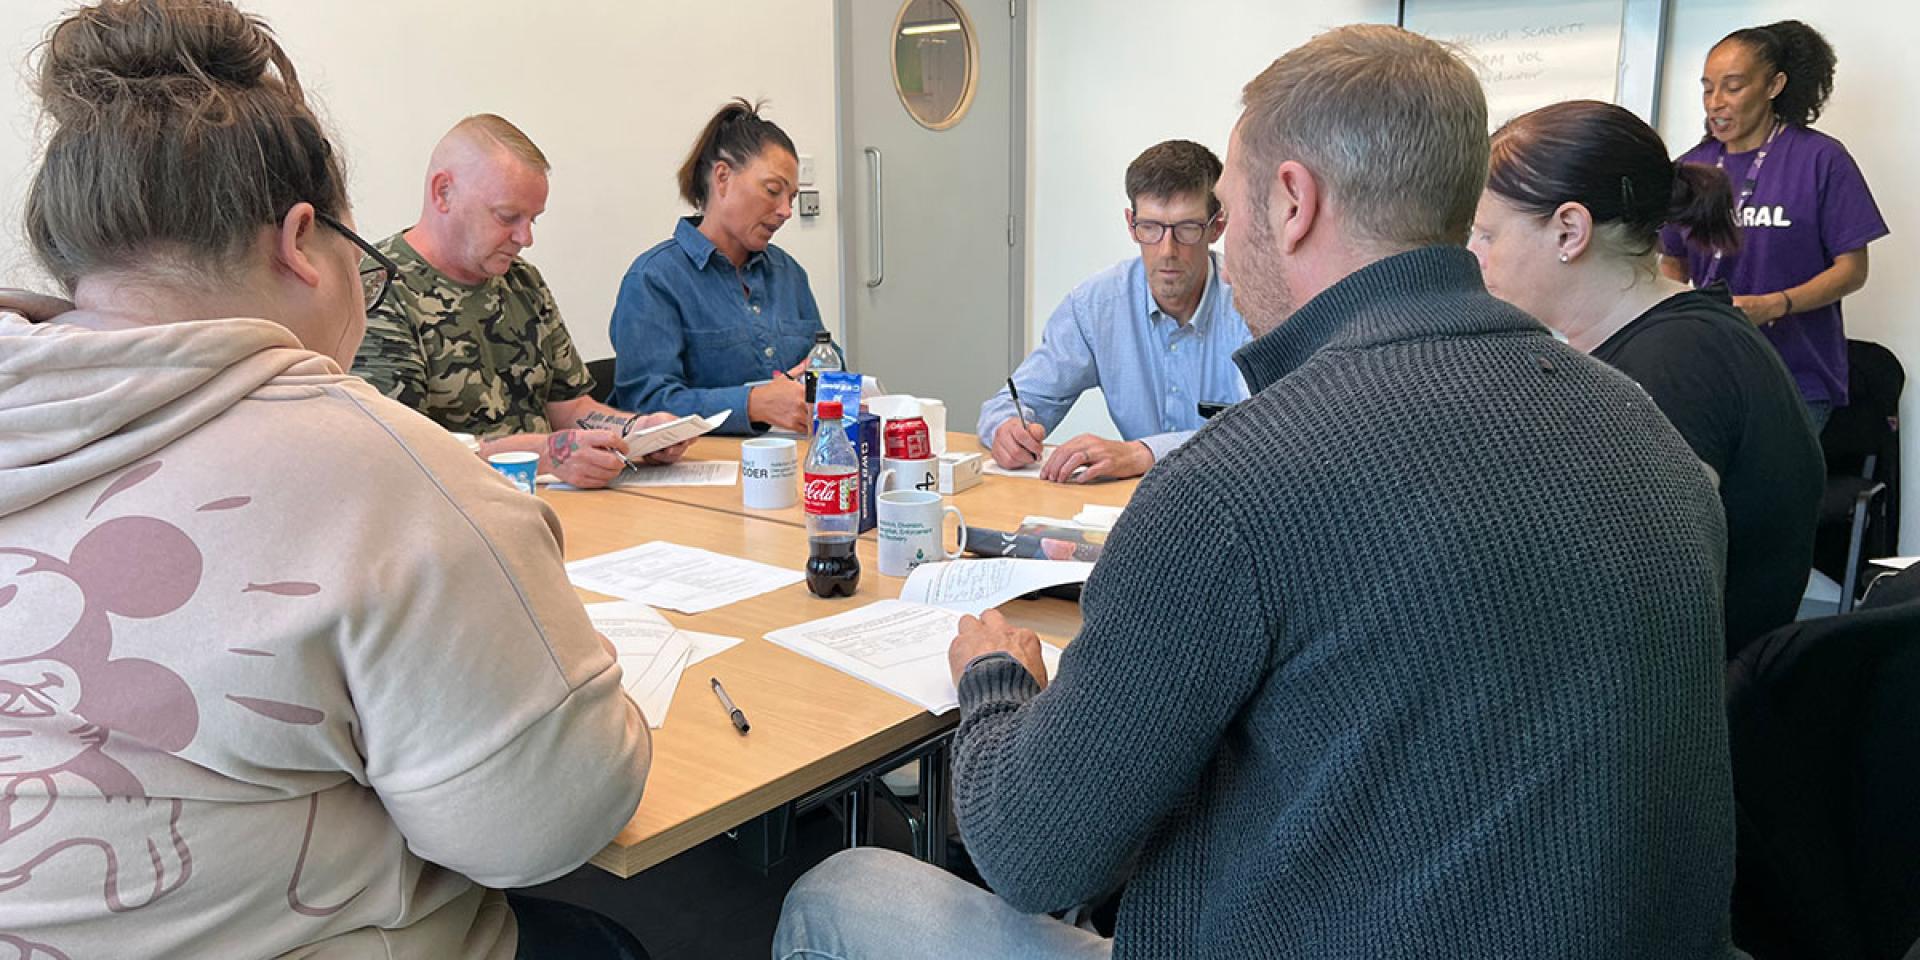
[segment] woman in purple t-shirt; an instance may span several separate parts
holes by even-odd
[[[1709,51],[1702,80],[1707,136],[1680,159],[1723,168],[1732,184],[1742,236],[1737,249],[1704,249],[1686,244],[1684,232],[1674,227],[1662,232],[1663,271],[1676,280],[1690,280],[1698,287],[1725,282],[1738,306],[1764,333],[1783,358],[1819,427],[1833,408],[1848,403],[1846,351],[1840,300],[1863,287],[1868,275],[1867,245],[1889,231],[1855,162],[1838,140],[1810,128],[1831,93],[1836,57],[1821,34],[1796,20],[1731,33]]]

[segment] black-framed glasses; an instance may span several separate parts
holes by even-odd
[[[1136,219],[1132,221],[1131,234],[1138,243],[1149,245],[1159,244],[1170,228],[1177,243],[1190,246],[1202,243],[1209,228],[1222,219],[1222,215],[1217,213],[1205,221],[1187,220],[1169,224],[1157,221]]]
[[[365,254],[359,273],[363,293],[365,309],[370,312],[381,302],[398,272],[397,264],[334,217],[315,210],[316,219],[343,235]]]

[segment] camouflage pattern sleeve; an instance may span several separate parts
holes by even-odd
[[[562,402],[588,396],[596,384],[573,343],[550,289],[536,268],[524,261],[518,261],[515,268],[524,268],[527,274],[525,279],[538,304],[539,348],[549,372],[548,402]]]
[[[397,282],[389,291],[388,296],[367,315],[366,331],[351,370],[382,393],[415,410],[426,409],[426,361],[413,317]]]

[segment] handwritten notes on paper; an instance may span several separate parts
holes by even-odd
[[[766,640],[865,681],[938,714],[958,708],[958,698],[947,660],[947,650],[957,634],[960,612],[898,600],[881,600],[844,613],[767,633]],[[1041,649],[1050,675],[1057,669],[1059,650],[1044,642]]]
[[[901,588],[900,599],[975,615],[1013,599],[1047,587],[1084,582],[1091,574],[1094,563],[1012,558],[990,558],[928,563],[916,567]]]
[[[685,613],[700,613],[803,581],[802,572],[663,541],[654,542],[566,564],[570,580],[580,588],[645,604],[670,608]]]
[[[1484,0],[1421,0],[1407,5],[1406,28],[1463,48],[1475,66],[1487,94],[1490,128],[1496,128],[1518,114],[1552,103],[1572,99],[1615,100],[1619,79],[1623,9],[1622,0],[1570,0],[1553,4],[1489,3]]]

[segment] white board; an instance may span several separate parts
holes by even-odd
[[[1550,4],[1513,0],[1412,0],[1404,5],[1403,26],[1460,48],[1475,65],[1487,94],[1490,126],[1495,129],[1516,115],[1562,100],[1587,99],[1619,103],[1652,123],[1656,104],[1659,48],[1663,31],[1665,0],[1565,0]]]

